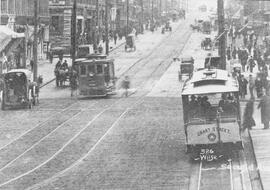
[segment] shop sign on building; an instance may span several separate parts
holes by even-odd
[[[65,0],[49,0],[49,5],[65,5],[66,4]]]

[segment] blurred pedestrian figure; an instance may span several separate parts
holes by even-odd
[[[238,58],[241,62],[242,59],[242,51],[239,47],[237,51]]]
[[[253,126],[254,126],[256,125],[255,121],[253,117],[254,107],[254,100],[252,99],[250,99],[246,104],[243,117],[243,122],[242,127],[243,125],[243,131],[245,131],[245,129],[251,130]]]
[[[115,46],[117,42],[117,34],[118,33],[114,32],[114,37],[113,35],[114,41]]]
[[[232,48],[228,47],[226,52],[227,56],[227,60],[231,60],[231,49]]]
[[[232,52],[232,55],[233,59],[236,59],[237,51],[235,46]]]
[[[255,86],[257,94],[257,97],[260,98],[263,94],[262,89],[263,91],[263,81],[262,83],[261,77],[257,76],[255,82]]]
[[[247,87],[248,81],[244,78],[244,74],[243,76],[242,74],[239,82],[239,89],[241,98],[243,98],[244,100],[245,96],[246,94],[247,96]]]
[[[59,55],[59,59],[62,63],[63,57],[63,53],[61,53],[63,52],[59,53],[58,57]]]
[[[255,66],[256,65],[254,60],[252,56],[251,55],[249,61],[248,59],[248,63],[247,72],[249,69],[251,73],[253,73],[253,69]]]
[[[48,57],[51,64],[53,63],[53,52],[51,51],[48,52]]]
[[[258,58],[258,53],[257,49],[254,49],[253,52],[253,56],[254,60],[256,60],[257,62]]]
[[[98,46],[98,53],[102,54],[103,52],[103,48],[101,44]]]
[[[55,66],[56,69],[59,69],[61,67],[62,63],[63,62],[59,59]]]
[[[242,52],[242,59],[241,63],[243,68],[244,73],[245,72],[245,68],[247,64],[248,57],[248,53],[246,49],[245,48]]]
[[[249,78],[248,84],[249,84],[250,99],[254,99],[255,98],[254,95],[255,84],[255,80],[254,80],[252,75],[250,73]]]
[[[34,62],[32,58],[30,61],[31,72],[32,71],[34,70]]]
[[[269,94],[268,92],[264,92],[264,95],[262,97],[258,106],[258,109],[261,109],[261,121],[264,125],[264,129],[269,129],[270,113],[270,99]]]
[[[128,76],[125,76],[124,80],[122,82],[122,87],[124,90],[124,92],[122,96],[128,97],[128,91],[130,87],[130,81]]]
[[[61,66],[60,68],[63,70],[67,70],[68,68],[68,64],[66,59]]]

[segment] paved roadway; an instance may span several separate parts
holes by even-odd
[[[121,98],[117,96],[101,99],[70,99],[68,89],[58,90],[51,94],[51,98],[42,99],[40,105],[32,110],[18,110],[0,111],[0,135],[0,189],[16,190],[29,189],[41,190],[61,189],[65,190],[102,189],[160,189],[165,190],[184,189],[199,189],[216,190],[217,186],[221,189],[239,189],[243,189],[243,183],[251,186],[249,180],[241,177],[249,174],[241,167],[247,167],[244,157],[243,153],[234,154],[230,162],[226,161],[212,164],[196,162],[191,162],[189,155],[185,154],[185,141],[180,93],[181,84],[177,80],[178,66],[173,63],[171,58],[190,53],[200,56],[206,53],[199,50],[201,34],[196,33],[191,36],[189,25],[192,19],[181,23],[179,27],[173,29],[173,33],[153,40],[149,40],[149,45],[140,48],[135,52],[123,53],[124,49],[119,49],[110,56],[116,59],[118,65],[126,64],[125,68],[120,66],[116,75],[121,79],[125,74],[131,77],[132,87],[138,89],[136,93],[127,98]],[[50,84],[47,92],[52,92]]]
[[[185,150],[181,110],[181,100],[177,98],[155,98],[146,96],[171,64],[172,58],[180,54],[191,34],[188,22],[183,22],[178,28],[174,28],[172,35],[168,34],[156,44],[148,43],[155,48],[147,48],[137,53],[128,53],[131,58],[124,73],[131,77],[133,87],[137,88],[138,92],[128,98],[121,98],[117,96],[103,99],[83,99],[79,100],[67,98],[60,98],[42,99],[40,105],[32,110],[10,110],[0,113],[1,132],[0,163],[0,189],[116,189],[188,189],[190,168],[189,157],[185,154]],[[66,90],[60,90],[60,93],[66,94]],[[123,60],[127,61],[129,57],[124,57]]]

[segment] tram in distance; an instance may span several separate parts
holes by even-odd
[[[116,81],[114,69],[114,60],[112,59],[107,59],[106,55],[102,55],[94,54],[93,55],[89,55],[88,57],[76,60],[75,65],[76,69],[78,73],[78,82],[79,96],[86,97],[103,97],[114,94],[115,90],[115,83]]]
[[[219,145],[224,145],[230,148],[233,147],[237,149],[243,148],[240,132],[241,132],[241,119],[239,97],[239,88],[238,83],[227,71],[218,69],[204,69],[193,73],[192,77],[184,82],[182,91],[183,111],[184,123],[186,139],[187,151],[189,153],[198,153],[202,148],[216,147]]]

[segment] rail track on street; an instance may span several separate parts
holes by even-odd
[[[252,146],[251,148],[249,142],[246,141],[245,149],[241,150],[233,150],[229,152],[227,150],[225,157],[213,162],[201,161],[193,161],[191,168],[191,177],[190,179],[189,190],[213,190],[217,189],[224,190],[263,190],[260,179],[255,159],[252,155],[253,153]],[[248,138],[247,136],[244,138]]]
[[[79,164],[92,153],[114,128],[129,112],[144,101],[144,97],[152,88],[148,88],[137,97],[123,98],[113,98],[97,100],[95,99],[90,102],[81,100],[76,100],[72,101],[64,107],[60,106],[53,109],[54,100],[48,104],[44,103],[41,107],[26,112],[42,111],[45,112],[54,111],[55,113],[44,121],[30,128],[20,135],[0,148],[0,169],[1,173],[0,178],[0,189],[34,189],[56,180],[61,175],[68,172]],[[145,82],[158,80],[171,64],[173,57],[179,55],[191,34],[188,25],[179,38],[176,34],[176,37],[169,35],[170,38],[173,38],[174,44],[171,44],[171,40],[159,44],[156,48],[133,65],[124,73],[133,76],[132,78],[140,90],[144,89]],[[167,42],[169,49],[163,53],[161,58],[150,61],[158,55],[162,53]],[[181,39],[180,44],[176,42],[176,38]],[[177,50],[175,44],[180,45]],[[175,33],[181,28],[179,26]]]

